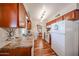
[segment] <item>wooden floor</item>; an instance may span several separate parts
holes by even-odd
[[[43,39],[41,38],[43,37],[38,37],[37,40],[34,41],[34,55],[37,56],[56,56],[56,54],[51,48],[49,44]]]

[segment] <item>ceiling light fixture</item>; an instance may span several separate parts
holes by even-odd
[[[46,7],[44,4],[40,13],[38,13],[42,16],[39,17],[41,23],[46,17],[47,15],[46,12],[47,14],[46,10],[47,12]]]
[[[45,19],[46,11],[44,10],[40,18],[41,18],[41,22]]]

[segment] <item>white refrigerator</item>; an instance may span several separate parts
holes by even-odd
[[[51,36],[51,46],[54,51],[60,56],[73,56],[78,55],[78,38],[79,40],[78,36],[79,30],[78,31],[79,26],[78,22],[79,23],[78,21],[74,21],[62,20],[62,21],[52,24],[50,32]]]

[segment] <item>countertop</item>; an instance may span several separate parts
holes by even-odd
[[[7,45],[11,43],[13,41],[3,41],[5,42],[0,42],[0,48],[2,48]]]
[[[22,39],[21,41],[16,40],[6,41],[0,43],[0,48],[6,48],[7,47],[12,48],[23,47],[27,48],[28,47],[32,47],[33,43],[33,40]]]

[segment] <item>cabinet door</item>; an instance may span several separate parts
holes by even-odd
[[[75,12],[73,11],[71,12],[70,12],[64,15],[64,19],[70,20],[73,21],[75,20]]]
[[[1,25],[2,16],[1,18],[2,15],[2,8],[1,10],[2,7],[0,3],[0,27]]]
[[[79,10],[75,10],[75,14],[76,20],[79,20]]]
[[[26,11],[23,5],[23,4],[20,3],[19,6],[19,27],[26,27]]]
[[[55,23],[63,20],[63,16],[61,16],[53,20],[48,22],[49,23],[46,23],[47,26]]]
[[[17,4],[11,3],[12,4],[8,3],[10,4],[6,3],[1,5],[3,6],[1,7],[2,11],[2,15],[1,18],[2,16],[1,23],[1,27],[17,27]]]

